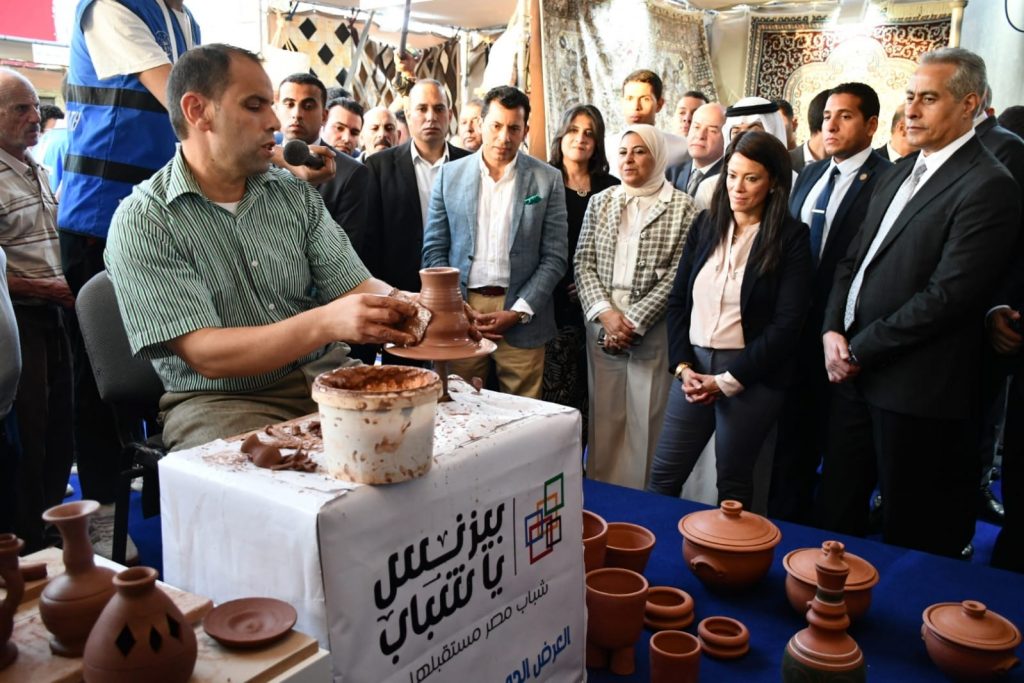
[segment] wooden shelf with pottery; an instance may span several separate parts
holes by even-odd
[[[319,648],[316,639],[295,631],[273,645],[257,650],[238,650],[225,648],[206,635],[201,626],[202,618],[214,607],[211,600],[175,588],[161,582],[158,586],[165,591],[196,631],[198,644],[198,658],[190,681],[197,683],[228,681],[235,683],[265,683],[289,679],[289,674],[301,669],[304,661],[318,659]],[[60,657],[52,654],[49,645],[50,635],[43,624],[38,609],[39,597],[48,579],[26,584],[26,592],[15,616],[12,640],[18,647],[18,657],[10,666],[0,672],[0,683],[80,683],[82,679],[82,659]],[[48,549],[26,557],[25,561],[47,561],[49,579],[63,572],[60,550]]]

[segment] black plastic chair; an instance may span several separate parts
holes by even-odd
[[[113,410],[121,451],[118,456],[120,473],[116,496],[112,560],[124,565],[128,530],[128,516],[132,480],[144,477],[143,498],[143,516],[149,517],[159,513],[159,494],[156,465],[166,452],[158,434],[146,430],[159,430],[156,419],[159,399],[164,392],[163,386],[150,361],[132,356],[112,283],[104,270],[99,273],[83,286],[76,300],[76,312],[100,397]]]

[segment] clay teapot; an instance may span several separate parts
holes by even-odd
[[[678,527],[683,539],[683,554],[685,563],[708,588],[732,590],[749,587],[758,581],[768,572],[773,559],[775,546],[781,541],[781,533],[775,525],[764,517],[744,510],[738,501],[725,500],[719,508],[690,513],[679,520]]]
[[[816,591],[816,576],[815,561],[827,551],[823,548],[804,548],[791,551],[783,559],[783,565],[788,574],[785,585],[787,598],[794,610],[801,614],[805,613]],[[879,575],[874,566],[862,558],[849,552],[844,552],[843,559],[850,569],[844,588],[844,597],[849,618],[853,621],[864,617],[870,605],[872,588],[879,582]]]
[[[6,595],[0,606],[0,670],[10,665],[17,658],[18,650],[16,644],[10,640],[13,633],[13,619],[24,593],[24,582],[19,565],[19,554],[24,546],[24,542],[11,533],[0,534],[0,575],[5,581]]]
[[[53,653],[62,656],[77,657],[81,655],[91,629],[114,592],[112,580],[115,572],[108,568],[96,566],[88,531],[88,518],[100,507],[97,501],[81,500],[56,506],[43,512],[43,520],[57,526],[63,540],[63,561],[66,572],[50,580],[40,597],[39,610],[43,623],[53,636],[49,645]]]
[[[190,678],[197,656],[197,642],[194,630],[171,600],[156,584],[157,571],[148,567],[134,567],[118,573],[112,581],[118,592],[108,603],[93,628],[85,647],[83,663],[83,676],[86,683],[127,683],[131,681],[145,681],[149,683],[184,683]]]
[[[1019,663],[1013,651],[1021,642],[1021,634],[1017,627],[1003,617],[988,610],[984,604],[974,600],[966,600],[960,603],[940,603],[929,606],[923,613],[922,635],[929,656],[938,667],[950,677],[962,680],[987,680],[1004,674]]]

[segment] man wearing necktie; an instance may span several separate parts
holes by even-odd
[[[804,167],[797,180],[790,201],[790,214],[809,226],[814,272],[811,305],[799,348],[799,371],[797,384],[787,393],[786,404],[780,418],[769,501],[769,515],[806,524],[813,522],[813,493],[825,440],[828,412],[829,382],[825,371],[820,332],[837,264],[846,253],[864,218],[875,186],[892,166],[871,149],[872,138],[877,128],[880,105],[876,92],[864,83],[844,83],[833,89],[827,99],[823,117],[823,143],[827,158]]]
[[[869,500],[876,475],[883,495],[883,541],[955,558],[974,536],[978,464],[973,447],[980,399],[978,373],[987,304],[1020,232],[1020,202],[1015,181],[976,138],[972,123],[986,85],[985,63],[976,55],[960,48],[945,48],[924,54],[907,87],[906,110],[908,140],[922,151],[901,160],[876,188],[861,229],[837,270],[822,329],[826,371],[838,390],[832,395],[821,489],[819,523],[832,530],[862,535],[866,531]]]

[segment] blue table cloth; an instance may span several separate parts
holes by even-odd
[[[802,526],[777,522],[782,534],[770,572],[758,585],[743,593],[729,595],[709,592],[682,562],[682,539],[677,526],[680,517],[707,506],[593,481],[584,480],[584,508],[601,515],[606,521],[632,522],[649,528],[658,538],[644,574],[651,586],[670,585],[686,590],[695,600],[695,621],[685,630],[695,635],[698,622],[708,616],[723,615],[741,620],[751,632],[751,651],[743,658],[726,662],[702,656],[701,681],[779,681],[781,662],[786,644],[793,634],[807,625],[805,619],[791,608],[785,596],[783,556],[792,549],[820,546],[825,539],[841,540],[849,551],[870,561],[881,574],[867,615],[848,630],[863,650],[869,681],[915,682],[948,680],[930,661],[920,634],[924,608],[938,602],[957,602],[967,599],[979,600],[1020,628],[1024,625],[1024,576],[1013,573]],[[637,673],[624,678],[603,670],[588,669],[589,682],[649,681],[648,649],[651,632],[645,629],[636,648]],[[1004,681],[1024,681],[1024,667],[1018,665]]]

